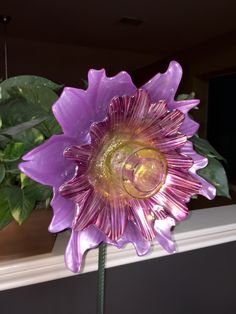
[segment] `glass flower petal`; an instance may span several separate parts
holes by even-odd
[[[88,76],[88,90],[66,88],[54,106],[53,111],[65,134],[53,137],[47,142],[26,155],[20,167],[27,175],[41,183],[54,186],[54,197],[51,203],[54,210],[54,217],[50,226],[50,231],[55,232],[68,228],[72,229],[71,237],[65,254],[65,260],[69,269],[75,272],[79,271],[85,251],[95,247],[104,242],[114,245],[120,248],[129,242],[133,244],[139,256],[149,252],[151,240],[156,239],[167,252],[175,252],[175,245],[171,237],[171,231],[177,221],[185,219],[188,213],[187,203],[194,194],[202,194],[209,198],[214,198],[215,188],[197,175],[197,170],[206,166],[207,160],[193,151],[192,143],[187,140],[198,129],[198,124],[188,117],[189,110],[198,104],[199,100],[175,101],[175,95],[182,76],[181,66],[176,62],[171,62],[166,73],[157,75],[138,90],[134,85],[130,77],[125,71],[111,78],[106,77],[105,71],[90,70]]]
[[[76,166],[64,158],[63,153],[64,149],[69,145],[73,143],[73,140],[63,135],[54,135],[47,141],[43,144],[34,149],[28,153],[23,157],[24,162],[19,165],[21,171],[39,183],[58,187],[61,184],[72,175]]]

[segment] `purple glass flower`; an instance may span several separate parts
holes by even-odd
[[[215,195],[215,188],[197,175],[196,171],[207,165],[207,159],[197,154],[188,140],[198,129],[198,124],[188,117],[188,111],[200,102],[196,100],[175,101],[174,97],[182,76],[182,70],[179,64],[172,61],[166,73],[157,75],[138,90],[134,85],[130,77],[125,71],[111,78],[106,77],[105,71],[90,70],[88,76],[88,90],[65,88],[60,98],[53,106],[53,113],[63,129],[63,134],[54,136],[45,143],[25,155],[20,170],[36,181],[53,187],[54,195],[51,205],[54,211],[54,216],[49,227],[50,232],[58,232],[68,228],[72,229],[71,237],[66,250],[65,259],[68,268],[74,272],[79,272],[84,252],[97,246],[101,241],[120,247],[131,241],[135,247],[138,255],[144,255],[149,251],[151,240],[155,239],[169,252],[175,252],[175,246],[171,238],[171,229],[176,221],[184,220],[188,213],[186,204],[194,194],[201,194],[212,200]]]

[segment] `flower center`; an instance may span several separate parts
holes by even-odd
[[[124,141],[126,142],[112,143],[105,148],[97,157],[93,167],[93,183],[105,196],[113,198],[116,197],[145,199],[157,193],[164,183],[165,181],[167,169],[167,164],[164,156],[156,149],[141,142],[129,141]]]
[[[149,197],[157,192],[163,184],[166,176],[166,162],[163,155],[157,150],[151,147],[145,147],[144,144],[136,142],[128,142],[118,147],[112,154],[110,161],[110,171],[114,181],[129,195],[134,198],[145,198]]]

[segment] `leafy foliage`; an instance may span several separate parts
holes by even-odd
[[[0,164],[0,183],[4,180],[5,174],[5,169],[4,164]]]
[[[0,192],[1,196],[0,201],[0,230],[14,219],[21,225],[27,219],[37,204],[44,203],[44,207],[48,205],[52,196],[51,188],[36,183],[27,177],[19,171],[18,166],[22,156],[28,151],[42,143],[48,138],[55,134],[61,133],[61,130],[52,113],[51,109],[53,104],[57,99],[62,86],[41,77],[33,76],[17,76],[4,81],[0,83]]]
[[[228,181],[225,170],[221,162],[227,163],[224,157],[222,157],[206,139],[200,138],[197,134],[190,139],[193,144],[195,149],[199,154],[208,157],[208,164],[205,168],[198,170],[198,174],[206,180],[215,186],[217,195],[226,197],[230,198],[229,192]],[[181,94],[176,97],[176,100],[179,101],[190,100],[195,98],[195,93],[193,92],[189,94]]]
[[[4,186],[0,188],[0,196],[1,194],[0,201],[0,229],[2,229],[3,228],[13,220],[13,218],[9,209],[10,208],[9,203],[9,196],[10,198],[9,192],[9,188]]]
[[[190,100],[195,98],[195,94],[196,93],[192,92],[189,94],[181,94],[176,97],[176,99],[177,101]]]
[[[226,161],[212,146],[206,139],[203,139],[195,135],[190,139],[192,142],[196,151],[200,154],[208,158],[208,164],[205,168],[198,170],[198,174],[209,182],[214,185],[216,189],[217,195],[226,197],[230,198],[229,191],[228,182],[225,170],[223,166],[220,161],[224,161],[226,164]]]
[[[25,150],[25,146],[24,143],[19,142],[15,142],[11,141],[6,147],[2,153],[0,157],[0,160],[3,162],[12,162],[17,160],[21,157]]]
[[[10,78],[9,78],[0,83],[0,99],[5,99],[9,97],[9,91],[14,87],[34,86],[35,87],[47,87],[47,88],[56,92],[58,92],[64,87],[61,85],[59,85],[45,78],[37,76],[23,75],[19,75],[21,76],[17,76]]]
[[[12,127],[7,128],[0,130],[0,134],[10,137],[14,138],[16,136],[20,133],[32,128],[32,127],[36,126],[47,119],[47,117],[42,117],[37,119],[36,119],[22,123],[16,125]]]
[[[192,137],[191,140],[194,145],[195,149],[201,154],[207,157],[214,158],[225,162],[226,163],[227,163],[226,159],[217,152],[214,148],[209,142],[208,140],[201,138],[198,136],[196,135]]]

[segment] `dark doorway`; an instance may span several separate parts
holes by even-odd
[[[235,142],[236,130],[236,109],[236,73],[228,75],[222,76],[214,78],[209,81],[209,101],[208,114],[207,133],[207,137],[211,143],[218,151],[221,155],[225,157],[228,163],[225,168],[230,182],[236,185],[236,177],[235,148],[236,140]]]

